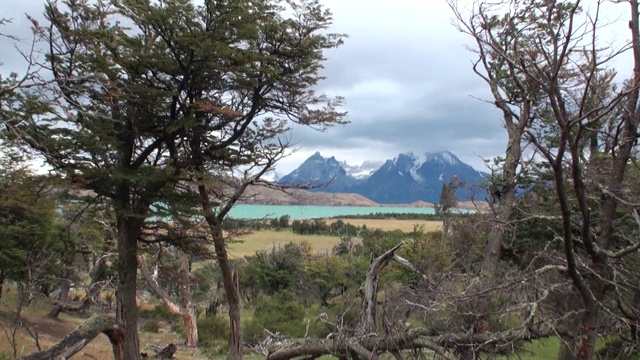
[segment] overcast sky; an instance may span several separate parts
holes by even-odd
[[[299,150],[278,165],[278,174],[285,175],[318,150],[325,156],[334,156],[351,164],[358,164],[365,160],[381,161],[392,158],[401,152],[426,152],[449,150],[466,162],[479,169],[483,168],[481,158],[490,158],[504,153],[506,135],[500,121],[500,115],[493,106],[478,99],[490,97],[485,85],[471,70],[473,55],[465,47],[470,39],[457,31],[451,23],[452,13],[444,0],[322,0],[334,13],[333,32],[349,34],[344,45],[327,53],[327,59],[323,73],[327,78],[318,89],[329,94],[343,96],[346,100],[344,110],[348,112],[349,125],[333,127],[323,133],[297,126],[291,135]],[[15,23],[11,27],[13,33],[22,32],[28,35],[28,26],[24,13],[41,14],[43,0],[0,0],[0,16],[15,18]],[[624,18],[609,29],[620,42],[628,38],[627,18]],[[17,63],[15,55],[2,49],[3,72]],[[629,6],[608,4],[619,12],[627,11]],[[629,69],[622,69],[623,75],[629,74]],[[0,38],[0,47],[7,43]]]
[[[324,0],[334,15],[334,31],[349,34],[343,46],[328,53],[324,74],[328,78],[321,86],[327,93],[345,96],[345,106],[350,124],[332,128],[323,133],[296,127],[292,138],[300,145],[300,150],[284,162],[277,172],[284,174],[315,151],[355,164],[367,160],[385,160],[403,152],[426,152],[449,150],[474,166],[481,167],[481,157],[496,156],[504,146],[505,136],[500,126],[499,115],[492,106],[470,96],[488,97],[486,87],[471,71],[471,54],[464,48],[469,39],[457,31],[451,23],[452,13],[445,1],[396,0],[392,2],[380,0]]]
[[[466,162],[480,170],[484,169],[482,158],[491,158],[505,153],[506,133],[502,126],[499,113],[493,105],[480,100],[491,98],[485,83],[472,72],[473,53],[467,50],[471,38],[459,32],[452,24],[453,13],[444,0],[323,0],[334,13],[334,31],[350,35],[343,46],[328,53],[324,73],[328,78],[321,87],[331,94],[339,94],[345,97],[350,124],[319,133],[306,129],[295,129],[293,137],[301,149],[278,167],[278,173],[286,174],[315,151],[355,164],[365,160],[382,160],[394,157],[401,152],[427,152],[449,150]],[[623,42],[630,38],[627,22],[628,4],[607,3],[601,17],[614,23],[603,31],[601,40]],[[624,77],[629,75],[631,68],[626,67],[620,71]],[[586,9],[596,1],[583,1]],[[472,1],[459,0],[460,4]]]

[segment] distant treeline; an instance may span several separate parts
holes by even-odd
[[[385,219],[408,220],[442,221],[444,217],[440,214],[393,213],[373,213],[366,215],[346,215],[333,217],[328,220],[319,218],[311,219],[291,220],[290,215],[284,215],[278,218],[260,219],[227,219],[224,223],[224,230],[235,230],[242,229],[255,231],[266,230],[275,230],[277,231],[290,229],[294,233],[304,235],[334,235],[341,236],[345,234],[355,234],[362,231],[372,230],[365,227],[355,226],[340,219]],[[449,216],[462,217],[466,217],[470,214],[449,214]],[[335,222],[330,219],[337,219]]]
[[[223,226],[225,230],[237,230],[241,229],[257,231],[269,229],[277,231],[291,229],[293,233],[307,235],[329,235],[331,234],[340,236],[346,234],[355,234],[363,228],[366,229],[366,226],[361,227],[352,225],[340,220],[329,222],[324,219],[311,219],[295,220],[291,221],[290,216],[284,215],[278,218],[266,219],[227,219]]]
[[[332,218],[353,219],[386,219],[409,220],[418,220],[439,221],[443,221],[442,215],[438,214],[430,214],[408,213],[381,213],[379,212],[366,215],[346,215],[336,216]]]

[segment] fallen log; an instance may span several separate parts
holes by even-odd
[[[173,359],[173,357],[177,351],[178,349],[176,345],[172,343],[171,343],[162,348],[159,346],[155,345],[151,345],[151,349],[152,348],[156,354],[150,358],[152,359]]]
[[[339,357],[343,357],[348,353],[355,354],[368,359],[377,356],[382,353],[407,350],[426,349],[430,350],[447,360],[457,360],[456,349],[463,347],[472,347],[479,350],[493,346],[500,346],[518,341],[528,341],[553,336],[554,332],[550,330],[540,330],[520,329],[494,333],[487,332],[479,334],[467,333],[456,333],[441,335],[429,335],[426,329],[408,329],[404,334],[384,336],[373,334],[349,337],[342,337],[338,335],[330,339],[317,339],[311,338],[291,340],[268,353],[267,360],[287,360],[301,356],[316,357],[327,355]]]
[[[66,301],[57,301],[53,309],[49,312],[48,317],[56,319],[61,312],[80,312],[85,311],[89,309],[93,302],[90,298],[86,298],[81,302],[77,303]]]
[[[48,349],[43,351],[32,353],[21,358],[24,360],[62,360],[67,359],[81,350],[90,342],[101,333],[105,333],[109,338],[113,346],[118,346],[121,337],[113,335],[120,332],[116,327],[114,319],[101,316],[93,316],[70,333],[62,340]]]

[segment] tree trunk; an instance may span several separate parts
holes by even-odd
[[[78,303],[74,303],[58,301],[54,308],[49,312],[48,317],[53,318],[57,318],[60,312],[81,312],[85,311],[89,309],[92,303],[92,301],[88,293],[87,296],[82,302]]]
[[[73,273],[73,262],[76,249],[71,243],[69,234],[67,234],[67,239],[62,241],[64,246],[61,256],[61,261],[62,265],[60,275],[60,290],[58,300],[65,302],[69,300],[69,294],[72,282],[71,277]]]
[[[105,333],[107,335],[114,346],[118,346],[122,344],[116,344],[122,340],[117,336],[111,336],[118,331],[114,331],[114,321],[108,318],[99,316],[94,316],[82,324],[58,343],[46,350],[30,354],[20,358],[26,360],[61,360],[69,358],[81,350],[97,336],[101,333]]]
[[[64,278],[60,279],[60,290],[58,298],[58,300],[63,301],[68,301],[71,284],[71,281],[67,278]],[[62,270],[62,276],[68,276],[67,271]]]
[[[223,283],[229,306],[229,316],[231,333],[230,334],[229,352],[227,356],[227,360],[241,360],[243,357],[243,347],[240,312],[240,297],[238,281],[238,275],[232,267],[228,260],[224,240],[220,226],[218,226],[217,236],[214,236],[214,245],[220,270],[222,274]]]
[[[118,254],[118,280],[116,294],[116,322],[119,328],[122,329],[124,338],[121,346],[114,347],[114,358],[117,360],[140,360],[139,345],[139,340],[137,328],[137,303],[136,299],[137,281],[137,241],[141,225],[140,221],[129,218],[125,214],[120,214],[117,218],[118,236],[118,242],[117,246]]]
[[[178,292],[181,304],[181,310],[185,328],[185,346],[194,347],[198,346],[199,342],[196,311],[192,302],[190,287],[191,280],[190,275],[190,266],[189,259],[186,253],[180,249],[176,249],[176,260],[178,261],[179,271],[178,277],[179,281],[178,288]]]
[[[243,356],[243,345],[240,312],[240,295],[238,281],[238,276],[232,267],[228,259],[224,236],[221,222],[215,214],[211,205],[208,192],[204,185],[199,185],[198,188],[202,207],[205,213],[205,218],[214,242],[214,246],[217,260],[222,276],[223,283],[229,307],[230,335],[229,345],[228,360],[242,360]]]
[[[199,341],[197,323],[197,319],[195,310],[191,309],[183,316],[183,320],[185,327],[185,345],[188,347],[194,347],[198,346]]]
[[[522,132],[521,125],[516,125],[519,126],[508,131],[509,135],[509,140],[505,155],[505,162],[502,174],[500,189],[497,189],[498,194],[492,194],[492,196],[498,196],[497,207],[495,210],[495,218],[490,230],[487,244],[484,250],[481,273],[488,281],[492,281],[497,277],[501,253],[501,247],[504,239],[505,231],[505,227],[511,218],[515,201],[517,169],[521,156],[521,147],[520,142],[522,138]],[[510,127],[514,127],[513,123]]]
[[[596,324],[599,314],[597,307],[594,307],[591,311],[587,310],[582,319],[580,329],[576,335],[567,341],[561,342],[558,353],[557,360],[589,360],[593,358],[595,351],[595,345],[597,337]]]
[[[364,291],[362,307],[362,321],[361,319],[362,331],[366,334],[377,333],[377,290],[381,272],[392,259],[394,259],[395,252],[402,244],[402,242],[374,260],[370,267],[370,269],[366,276],[364,287]]]
[[[185,326],[185,346],[192,347],[198,346],[199,340],[197,326],[197,315],[191,299],[190,287],[189,264],[187,255],[181,249],[176,249],[176,259],[179,267],[177,288],[180,300],[180,304],[171,300],[168,292],[161,288],[159,284],[154,280],[154,276],[149,270],[142,256],[138,256],[138,263],[143,278],[148,286],[155,296],[161,300],[167,310],[172,314],[181,318]]]

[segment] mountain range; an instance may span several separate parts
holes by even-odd
[[[326,158],[317,152],[306,160],[295,170],[279,179],[278,184],[285,186],[295,186],[328,193],[351,193],[361,195],[380,204],[404,204],[420,201],[438,203],[443,184],[448,182],[455,176],[473,190],[462,188],[457,191],[458,201],[469,201],[472,193],[476,199],[484,199],[487,193],[477,185],[484,181],[484,175],[448,151],[421,154],[403,153],[384,162],[366,162],[358,166],[352,166],[338,160],[333,156]]]

